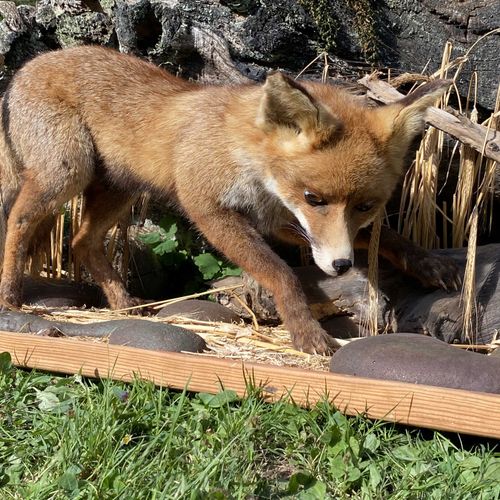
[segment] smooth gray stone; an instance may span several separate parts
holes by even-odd
[[[186,329],[172,325],[151,321],[136,319],[113,320],[95,323],[81,324],[47,320],[31,314],[10,311],[0,312],[0,330],[24,333],[37,333],[43,331],[57,331],[67,336],[76,336],[99,337],[109,336],[110,344],[126,345],[139,348],[155,350],[178,352],[182,351],[193,352],[201,352],[206,349],[206,343],[200,336]]]
[[[121,325],[110,334],[109,342],[111,344],[123,345],[157,351],[162,351],[179,352],[183,351],[190,352],[201,352],[205,350],[207,346],[204,340],[198,335],[186,329],[173,325],[165,324],[161,324],[161,328],[158,328],[158,323],[140,320],[136,320],[137,324]]]
[[[202,321],[211,321],[231,323],[238,323],[242,320],[239,316],[228,308],[220,304],[206,300],[202,300],[192,299],[168,305],[159,310],[157,316],[162,317],[167,317],[177,315]]]
[[[332,357],[330,364],[330,372],[370,378],[405,382],[491,393],[500,393],[500,359],[498,358],[459,349],[436,339],[418,334],[399,333],[362,338],[352,342],[339,349]]]
[[[85,283],[77,283],[64,280],[59,280],[44,278],[36,278],[29,276],[25,276],[23,284],[23,294],[22,299],[23,303],[35,306],[54,307],[101,307],[106,304],[101,288]]]

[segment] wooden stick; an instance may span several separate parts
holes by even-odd
[[[209,295],[223,291],[234,290],[243,286],[242,284],[238,284],[238,285],[216,288],[201,292],[179,297],[153,302],[146,303],[142,304],[121,309],[115,310],[112,312],[120,313],[147,307],[151,307],[154,309],[160,309],[167,305],[168,305],[203,296]]]
[[[297,403],[305,406],[313,404],[327,396],[339,410],[351,415],[364,414],[370,418],[435,429],[500,438],[500,395],[379,380],[292,368],[282,368],[233,360],[227,360],[203,356],[151,351],[128,347],[89,342],[85,343],[81,340],[40,337],[34,335],[0,332],[0,352],[10,352],[14,363],[18,366],[69,374],[78,373],[92,377],[109,377],[116,380],[130,381],[139,376],[158,385],[179,389],[217,393],[221,387],[234,390],[241,396],[245,396],[247,380],[261,387],[265,397],[272,401],[288,395]]]
[[[446,111],[434,107],[429,109],[426,114],[426,121],[431,125],[447,133],[457,139],[461,142],[470,146],[483,155],[500,163],[500,137],[498,131],[490,129],[482,125],[474,123],[465,116],[458,113],[450,108]],[[405,96],[399,92],[387,83],[371,75],[367,75],[358,81],[368,89],[368,96],[384,103],[390,103],[400,99]]]

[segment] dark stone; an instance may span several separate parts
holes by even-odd
[[[327,319],[323,321],[321,321],[321,325],[325,331],[335,338],[356,338],[360,336],[360,326],[347,316],[336,316]]]
[[[500,359],[459,349],[436,339],[416,334],[399,333],[369,337],[354,341],[342,347],[332,357],[329,370],[334,373],[379,379],[492,393],[500,393]]]
[[[109,339],[110,344],[124,345],[139,348],[157,351],[185,352],[201,352],[205,350],[207,346],[204,340],[198,335],[186,329],[172,325],[141,320],[126,320],[128,324],[123,323],[111,332]]]
[[[61,280],[27,277],[24,278],[23,295],[22,299],[24,304],[35,306],[54,307],[102,307],[105,303],[104,297],[101,289],[95,286],[84,283],[78,283]]]
[[[0,313],[0,330],[24,333],[33,333],[46,336],[70,336],[102,337],[109,336],[109,343],[153,350],[178,352],[182,351],[191,352],[201,352],[206,349],[206,343],[200,336],[186,329],[172,325],[145,320],[135,319],[114,320],[88,324],[46,320],[35,315],[19,312],[5,311]]]
[[[157,316],[161,317],[176,316],[176,315],[203,321],[211,321],[231,323],[238,323],[242,320],[237,314],[220,304],[205,300],[199,300],[193,299],[171,304],[164,307],[158,312]]]

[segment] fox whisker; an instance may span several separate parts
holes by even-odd
[[[294,222],[290,222],[288,225],[289,228],[295,232],[300,236],[310,245],[312,245],[312,240],[311,238],[305,229],[298,223]]]

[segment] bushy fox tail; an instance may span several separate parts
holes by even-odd
[[[8,216],[11,208],[16,198],[19,191],[20,183],[19,169],[18,168],[10,146],[7,141],[5,131],[3,125],[3,99],[0,99],[0,270],[2,269]]]

